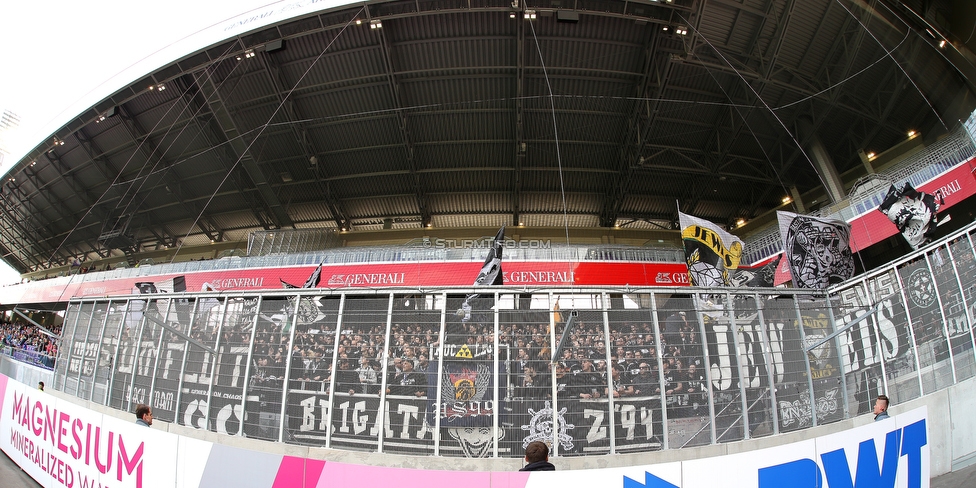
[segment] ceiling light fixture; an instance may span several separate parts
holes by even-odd
[[[788,204],[792,202],[792,198],[790,196],[786,196],[782,198],[782,203],[784,204]]]
[[[527,20],[535,20],[537,15],[535,10],[528,9],[524,11],[524,19]]]
[[[946,44],[946,39],[945,41],[944,39],[940,41],[939,46],[940,48],[944,48]]]
[[[875,157],[875,153],[873,152],[869,152],[867,155],[868,158],[870,159]]]
[[[370,28],[373,29],[378,29],[382,28],[382,24],[380,20],[379,19],[375,19],[370,21]]]
[[[913,137],[918,133],[914,130],[909,130],[907,134],[909,138]]]

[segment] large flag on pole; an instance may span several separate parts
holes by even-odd
[[[885,214],[892,223],[894,223],[913,249],[918,249],[930,241],[936,226],[938,209],[945,203],[940,194],[937,201],[936,196],[922,192],[916,190],[910,183],[906,182],[900,190],[892,184],[878,210]]]
[[[719,286],[733,286],[731,273],[738,268],[743,252],[743,242],[714,223],[679,212],[679,220],[688,269],[690,284],[694,286],[714,287]]]
[[[505,226],[502,226],[497,233],[492,244],[492,246],[478,275],[473,286],[499,285],[503,285],[502,256]],[[465,300],[457,314],[462,317],[462,322],[467,322],[471,319],[472,307],[472,302],[479,298],[479,294],[473,293],[466,296]]]
[[[777,211],[780,232],[784,245],[785,257],[793,279],[794,286],[798,288],[812,288],[823,289],[829,285],[842,282],[853,276],[855,270],[853,256],[850,245],[850,225],[843,221],[806,216],[788,212]]]
[[[758,268],[750,268],[748,269],[740,267],[733,275],[732,279],[735,285],[739,287],[748,287],[752,288],[759,287],[774,287],[776,271],[782,258],[783,254],[777,254],[774,258],[766,264]]]
[[[186,283],[185,276],[180,275],[164,280],[152,282],[137,282],[133,291],[140,294],[159,294],[182,293],[186,292]],[[160,317],[167,322],[176,321],[182,324],[188,324],[190,316],[189,299],[179,298],[174,301],[173,310],[170,310],[170,299],[158,299],[147,302],[154,303]],[[130,319],[136,322],[141,321],[144,306],[137,311],[130,306]]]
[[[311,297],[304,297],[299,299],[298,304],[297,318],[299,322],[306,324],[318,321],[324,316]],[[285,281],[279,278],[284,289],[311,289],[319,286],[323,264],[321,262],[303,284],[300,288]],[[294,305],[294,298],[289,298],[288,303],[288,309],[282,311],[287,318],[283,324],[282,333],[289,334],[295,321],[291,319]]]
[[[279,280],[282,284],[283,288],[287,289],[291,289],[300,288],[305,289],[316,288],[320,282],[323,263],[320,263],[307,279],[304,284],[300,287],[289,283],[279,278]]]

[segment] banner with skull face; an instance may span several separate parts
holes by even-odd
[[[944,201],[940,194],[938,199],[933,195],[918,191],[908,182],[899,190],[892,184],[878,210],[887,216],[890,221],[896,225],[898,229],[913,249],[917,249],[930,241],[935,230],[937,219],[937,212]]]
[[[696,218],[679,212],[679,222],[682,230],[681,234],[684,245],[690,282],[691,286],[732,286],[731,273],[738,268],[743,252],[743,241],[725,231],[719,226],[706,220]]]
[[[778,211],[777,215],[786,259],[796,288],[812,288],[823,289],[829,285],[842,282],[853,276],[855,270],[853,256],[850,245],[850,225],[841,221],[800,215],[793,213]]]
[[[430,425],[435,425],[434,412],[441,416],[440,426],[445,427],[453,427],[488,426],[492,425],[492,417],[496,411],[494,400],[494,375],[492,371],[492,363],[487,361],[445,361],[443,373],[438,375],[437,368],[431,368],[427,373],[427,398],[431,399],[428,409]],[[441,399],[437,400],[437,384],[441,383]],[[499,364],[503,368],[505,364]]]

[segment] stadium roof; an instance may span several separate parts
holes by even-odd
[[[777,208],[794,185],[800,192],[823,186],[812,161],[825,153],[841,173],[863,166],[859,151],[883,150],[904,140],[909,129],[935,139],[973,109],[971,66],[939,30],[900,2],[828,0],[535,0],[397,0],[359,3],[302,15],[235,36],[161,67],[78,115],[30,153],[8,175],[0,201],[3,258],[22,273],[62,265],[80,257],[120,255],[141,249],[245,239],[251,231],[285,228],[359,229],[522,225],[535,226],[670,228],[677,210],[727,224]],[[824,151],[807,151],[816,137]]]

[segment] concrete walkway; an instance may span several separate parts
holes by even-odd
[[[31,488],[40,487],[41,485],[37,483],[28,475],[2,451],[0,451],[0,486],[7,488],[29,487]]]
[[[971,466],[939,476],[931,480],[930,488],[965,488],[976,487],[976,465]]]

